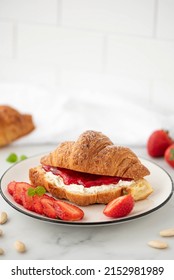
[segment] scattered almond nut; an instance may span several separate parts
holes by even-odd
[[[4,251],[1,247],[0,249],[0,255],[3,255],[4,253]]]
[[[20,241],[15,241],[14,246],[17,251],[21,253],[24,253],[26,251],[26,247],[24,243]]]
[[[172,229],[167,229],[160,231],[160,235],[164,237],[169,237],[174,236],[174,228],[170,228]]]
[[[0,228],[0,236],[4,235],[3,234],[3,232]]]
[[[164,249],[168,247],[168,244],[165,242],[158,240],[153,240],[151,241],[150,242],[149,240],[148,245],[154,248],[160,249]]]
[[[3,224],[7,222],[8,218],[8,217],[6,212],[1,212],[0,215],[0,224]]]

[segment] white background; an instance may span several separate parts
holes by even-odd
[[[168,129],[174,138],[174,112],[173,108],[174,90],[174,0],[20,0],[0,0],[0,103],[12,105],[22,112],[27,112],[33,115],[37,130],[27,138],[26,142],[55,142],[75,138],[86,129],[92,129],[101,131],[109,136],[116,143],[126,145],[145,145],[150,134],[157,129]]]
[[[116,95],[125,94],[154,106],[164,113],[170,114],[173,110],[174,86],[174,0],[0,0],[0,83],[20,83],[36,85],[41,87],[54,88],[60,86],[64,88],[85,89],[104,91],[113,91]]]

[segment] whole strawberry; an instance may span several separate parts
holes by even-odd
[[[147,148],[148,154],[152,157],[160,157],[164,156],[164,154],[167,148],[172,144],[173,144],[173,140],[169,135],[168,131],[162,130],[155,130],[150,136],[147,142]]]
[[[127,195],[121,196],[115,199],[108,203],[104,209],[103,213],[107,216],[109,217],[116,218],[120,218],[128,215],[132,210],[134,206],[134,200],[131,194],[129,194]]]
[[[171,145],[167,148],[165,152],[164,157],[166,161],[170,166],[174,168],[174,144]]]

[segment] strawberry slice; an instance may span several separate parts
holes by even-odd
[[[34,195],[33,198],[33,204],[34,212],[35,212],[42,215],[44,214],[43,207],[42,203],[41,202],[42,197],[38,196],[39,195]]]
[[[42,199],[46,198],[45,199],[53,200],[55,199],[45,194],[41,196],[35,195],[33,197],[33,201],[34,211],[39,214],[43,215],[44,213],[44,208],[43,203],[46,207],[48,205],[44,204],[44,200],[42,204]]]
[[[35,195],[31,196],[27,193],[29,188],[33,188],[34,190],[34,187],[28,183],[24,182],[17,182],[13,181],[8,184],[7,189],[10,194],[13,195],[14,200],[18,203],[23,205],[24,208],[30,211],[33,211],[39,214],[44,215],[50,218],[56,219],[57,218],[64,220],[71,221],[75,221],[80,220],[84,217],[84,212],[78,207],[66,202],[60,200],[56,200],[56,199],[46,194],[40,196],[37,194],[33,194]]]
[[[15,184],[14,188],[13,197],[16,202],[20,204],[22,204],[22,196],[23,190],[22,186],[21,188],[19,184]]]
[[[129,194],[117,198],[108,203],[104,209],[103,213],[107,216],[109,217],[116,218],[120,218],[128,215],[132,210],[134,206],[134,200],[131,194]]]
[[[26,192],[28,189],[29,188],[32,186],[27,183],[23,182],[16,182],[14,187],[13,196],[14,200],[18,203],[23,205],[23,194],[24,190]]]
[[[83,218],[84,214],[84,212],[78,207],[67,202],[66,202],[59,200],[55,200],[53,204],[57,215],[58,217],[59,218],[63,220],[74,221],[81,220]]]
[[[7,189],[9,193],[9,194],[13,196],[14,190],[14,186],[15,188],[16,183],[17,182],[13,181],[11,182],[7,185]]]
[[[33,197],[29,196],[27,190],[23,189],[22,196],[22,205],[23,205],[25,209],[32,211],[34,211],[34,204]],[[31,186],[30,187],[31,189]]]
[[[55,209],[54,206],[54,199],[49,197],[49,196],[47,197],[42,197],[41,202],[43,209],[43,214],[48,217],[51,218],[55,219],[57,218],[57,214]]]

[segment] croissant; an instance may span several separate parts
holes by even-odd
[[[104,135],[100,132],[92,131],[87,131],[80,135],[80,136],[76,142],[64,142],[58,146],[56,150],[41,159],[41,164],[64,168],[87,173],[94,174],[112,176],[116,176],[124,178],[131,178],[135,180],[142,178],[145,176],[150,174],[149,170],[143,165],[135,154],[130,149],[126,147],[118,146],[114,145],[108,137]]]
[[[33,131],[35,127],[32,118],[32,116],[28,114],[22,114],[17,111],[17,110],[9,106],[5,105],[0,105],[0,147],[6,146],[15,140],[22,137],[22,136],[26,135],[32,131]]]
[[[54,196],[60,199],[66,199],[78,205],[84,206],[98,203],[105,204],[125,193],[131,193],[135,200],[135,201],[144,199],[150,195],[153,191],[151,186],[144,177],[145,176],[150,174],[149,170],[143,165],[135,154],[128,148],[114,145],[109,138],[100,132],[88,130],[81,134],[77,140],[78,141],[66,141],[60,144],[54,151],[40,159],[40,165],[29,169],[29,174],[30,182],[35,186],[42,185]],[[89,186],[85,185],[90,182],[91,179],[93,184]],[[99,177],[100,184],[95,183]],[[105,184],[104,178],[110,182]],[[75,181],[71,181],[72,177],[74,179],[75,176]],[[70,181],[65,180],[70,177]]]

